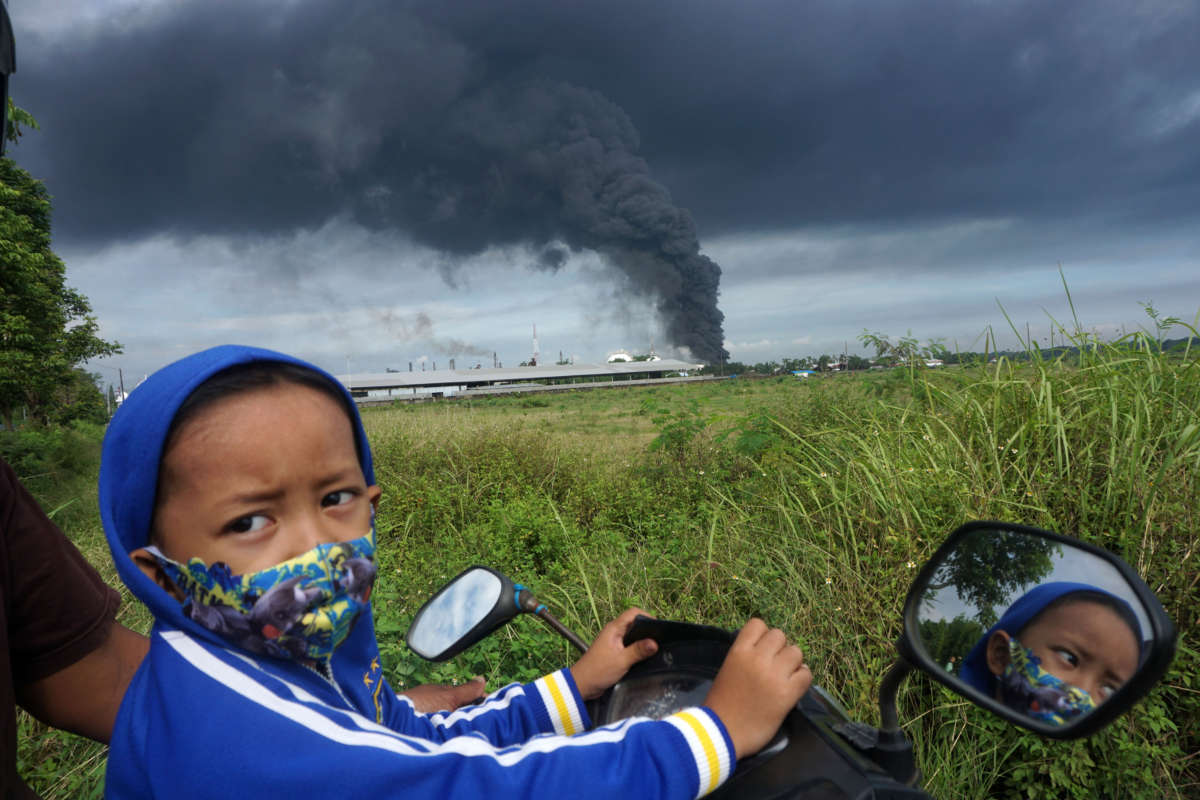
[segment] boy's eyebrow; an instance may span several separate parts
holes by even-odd
[[[284,494],[284,490],[267,490],[234,495],[227,499],[229,503],[245,504],[250,503],[258,503],[278,499]]]
[[[362,479],[361,467],[357,464],[329,473],[314,484],[318,486],[323,486],[355,479]]]
[[[260,491],[252,491],[233,495],[227,498],[226,502],[233,504],[254,504],[278,499],[285,494],[285,489],[269,489]],[[322,476],[313,484],[318,487],[323,487],[355,479],[362,479],[360,468],[357,464]]]

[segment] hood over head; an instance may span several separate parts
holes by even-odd
[[[262,361],[281,362],[308,368],[325,378],[344,395],[354,430],[361,468],[368,484],[375,483],[369,446],[358,412],[349,392],[329,373],[292,356],[264,349],[237,345],[223,345],[193,354],[160,369],[135,388],[117,410],[108,427],[103,444],[99,483],[100,513],[113,560],[125,585],[150,608],[156,619],[212,641],[215,635],[188,619],[179,602],[143,573],[129,556],[132,551],[148,545],[155,504],[159,468],[167,435],[178,409],[198,386],[220,371],[236,365]]]
[[[1098,587],[1085,583],[1060,581],[1041,584],[1028,591],[1010,606],[996,623],[986,631],[964,659],[958,676],[969,685],[990,697],[995,696],[996,678],[987,666],[987,642],[996,631],[1003,630],[1015,637],[1019,637],[1019,632],[1052,603],[1067,595],[1084,592],[1103,595],[1117,602],[1128,614],[1122,614],[1131,625],[1137,641],[1140,654],[1145,652],[1143,637],[1136,615],[1126,600]]]

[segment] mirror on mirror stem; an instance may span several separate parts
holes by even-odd
[[[1057,739],[1091,734],[1127,709],[1163,675],[1174,651],[1175,628],[1155,596],[1127,563],[1099,548],[1047,531],[1007,523],[975,521],[954,532],[921,571],[907,598],[902,654],[915,665],[963,696],[1019,725]]]
[[[479,635],[483,635],[518,613],[510,595],[506,598],[505,588],[512,586],[503,575],[483,567],[471,567],[453,579],[435,594],[418,611],[409,629],[406,640],[410,648],[420,656],[433,661],[445,660],[470,645],[468,637],[490,619],[494,623]]]
[[[472,646],[497,628],[521,613],[532,613],[566,639],[581,653],[586,652],[587,644],[552,615],[527,587],[514,583],[500,572],[484,566],[473,566],[462,572],[439,590],[418,610],[405,638],[409,646],[420,657],[433,661],[444,661]]]

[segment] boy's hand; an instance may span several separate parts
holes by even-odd
[[[630,608],[604,627],[591,646],[570,669],[573,678],[580,693],[585,700],[595,699],[622,678],[633,664],[648,657],[657,651],[657,644],[651,639],[640,640],[625,648],[623,637],[637,615],[647,613],[639,608]]]
[[[769,629],[762,620],[753,617],[740,631],[711,687],[705,703],[724,723],[738,758],[757,752],[771,739],[785,717],[809,688],[813,679],[810,670],[803,662],[803,653],[797,646],[788,644],[783,633],[777,629]]]

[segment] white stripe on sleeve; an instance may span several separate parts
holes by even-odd
[[[707,711],[699,708],[689,708],[664,718],[684,735],[697,767],[699,792],[696,797],[702,797],[712,792],[730,776],[732,758],[723,735]]]
[[[534,683],[552,722],[555,732],[561,735],[571,736],[584,730],[583,720],[575,696],[565,675],[565,669],[545,676]]]

